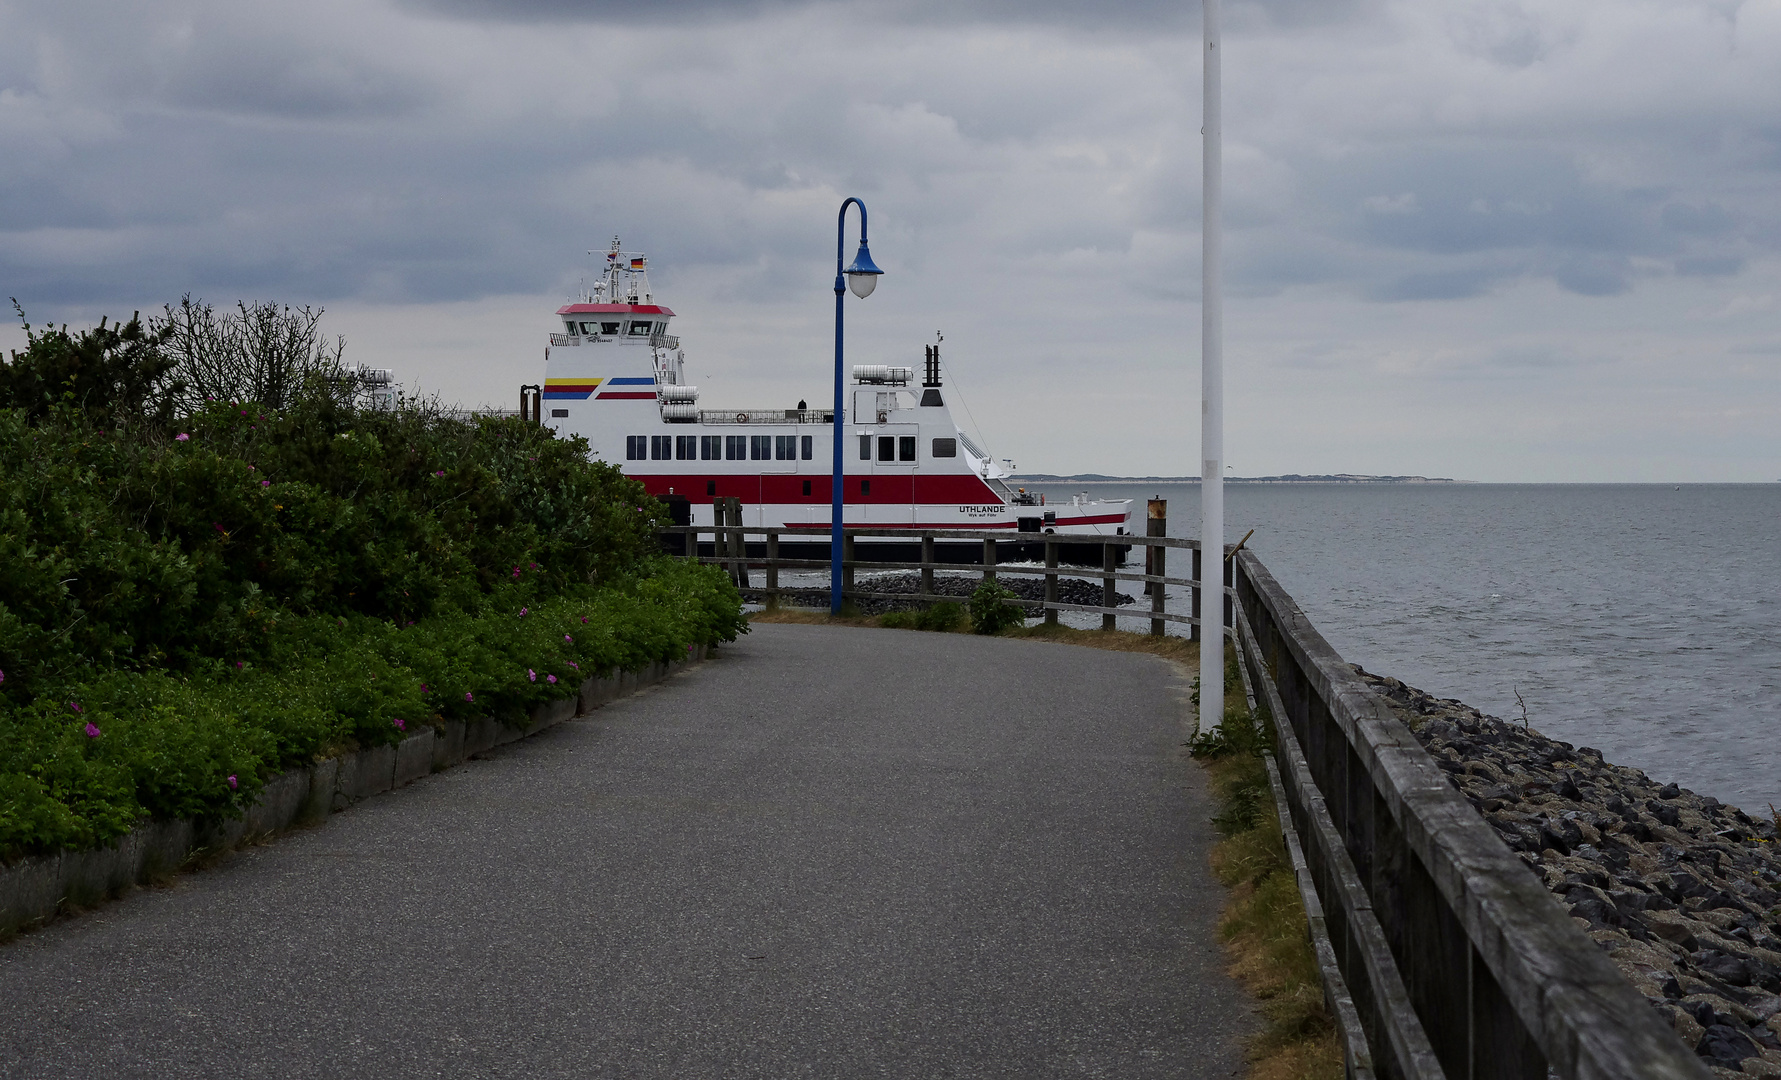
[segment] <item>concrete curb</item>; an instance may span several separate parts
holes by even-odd
[[[226,850],[249,836],[260,836],[315,823],[357,801],[401,787],[432,772],[450,768],[481,752],[537,733],[642,689],[708,658],[712,650],[702,645],[691,648],[686,661],[654,662],[637,672],[619,671],[585,680],[576,694],[537,707],[524,728],[509,727],[492,718],[445,722],[442,729],[427,728],[397,744],[374,747],[288,771],[267,781],[258,801],[237,819],[216,821],[147,821],[106,848],[31,858],[0,870],[0,935],[50,918],[68,906],[90,907],[181,866],[195,853]]]

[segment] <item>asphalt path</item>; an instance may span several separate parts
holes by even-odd
[[[1253,1008],[1226,975],[1214,927],[1223,893],[1206,871],[1212,808],[1201,772],[1185,755],[1186,676],[1156,657],[952,634],[766,624],[700,666],[640,694],[195,872],[0,945],[0,1077],[1225,1077],[1237,1075]]]

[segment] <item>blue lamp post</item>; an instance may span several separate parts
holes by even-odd
[[[844,293],[850,288],[857,297],[863,299],[871,294],[882,271],[872,262],[867,245],[867,211],[863,202],[850,196],[841,204],[837,224],[837,271],[834,282],[835,304],[835,367],[834,372],[831,537],[831,615],[840,614],[843,597],[843,453],[844,431],[843,304]],[[859,207],[860,237],[858,252],[852,264],[843,269],[844,229],[847,208],[851,204]]]

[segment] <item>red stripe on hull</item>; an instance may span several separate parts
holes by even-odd
[[[602,392],[597,395],[595,400],[654,400],[657,396],[655,392]]]

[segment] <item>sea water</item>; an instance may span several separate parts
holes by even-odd
[[[1226,486],[1227,543],[1255,529],[1248,543],[1344,659],[1500,717],[1527,720],[1546,735],[1601,749],[1608,758],[1756,813],[1781,804],[1781,485],[1232,484]],[[1078,492],[1105,498],[1167,499],[1169,535],[1198,537],[1199,489],[1197,483],[1026,483],[1055,504]],[[1186,612],[1186,590],[1170,588],[1168,608]],[[1120,619],[1122,629],[1148,629],[1144,621]],[[1066,618],[1077,625],[1098,625],[1098,616]],[[1170,564],[1170,574],[1186,576],[1189,566]]]

